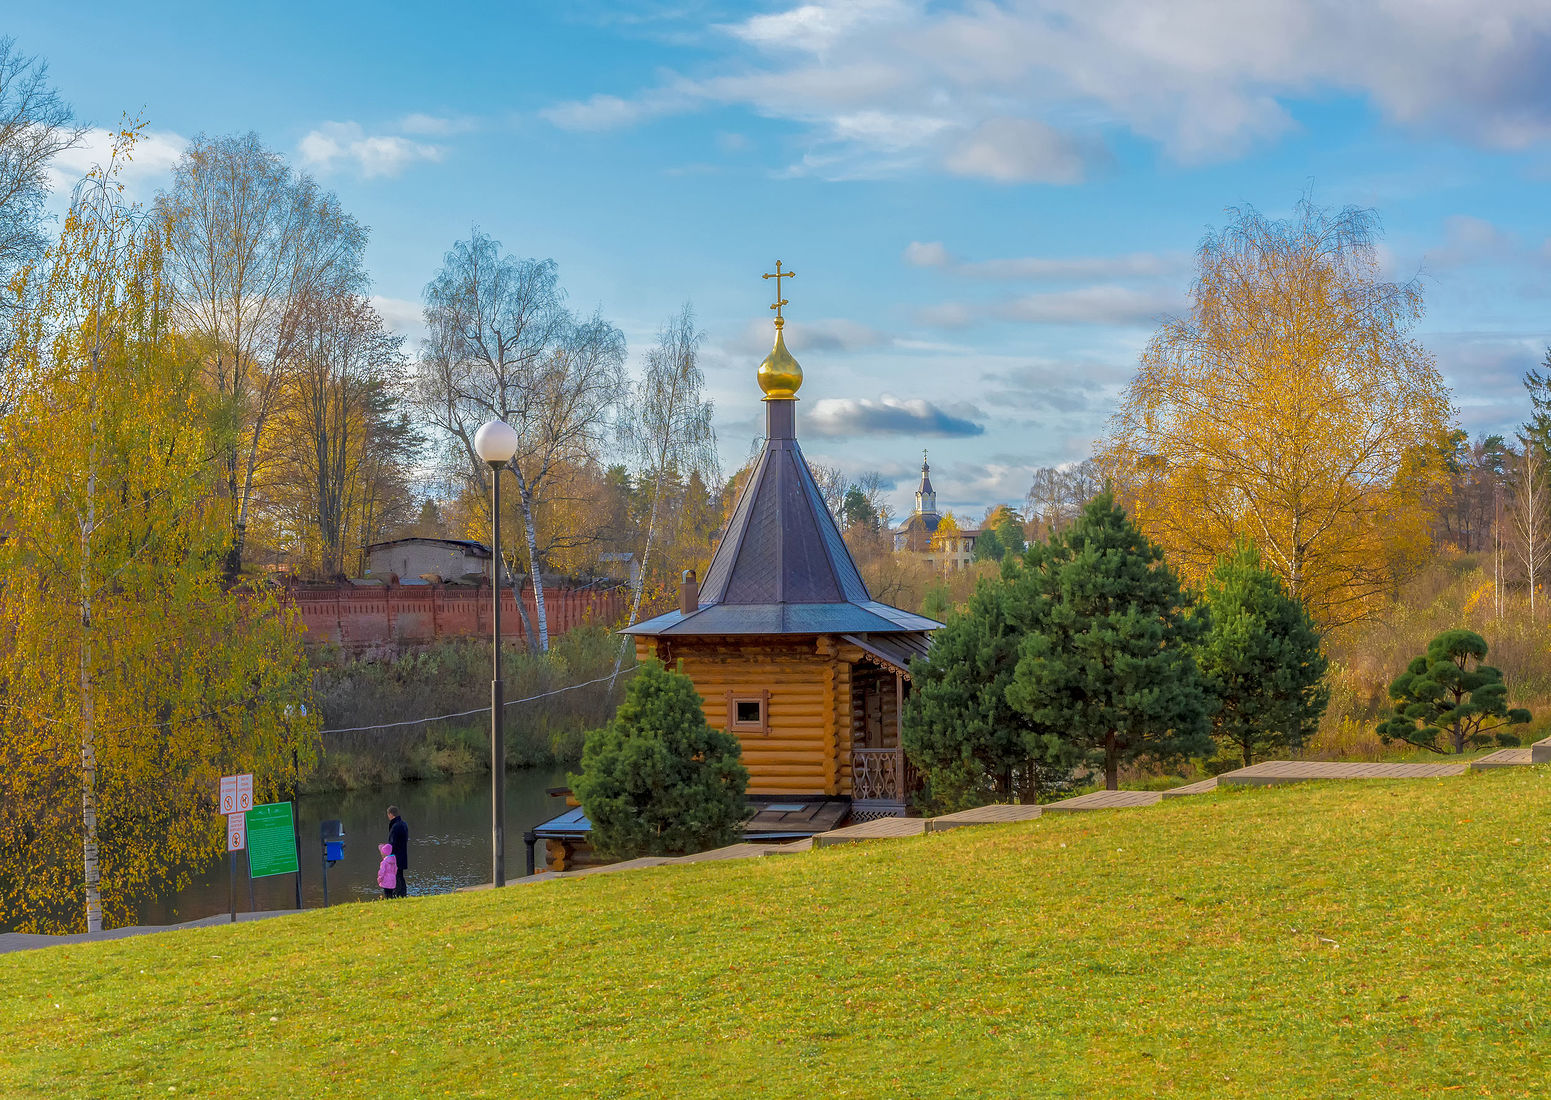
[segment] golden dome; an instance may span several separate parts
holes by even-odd
[[[801,367],[785,346],[782,333],[783,321],[779,316],[776,320],[776,335],[773,348],[758,368],[757,378],[766,400],[796,399],[796,392],[802,384],[803,374]]]

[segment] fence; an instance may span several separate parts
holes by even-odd
[[[448,587],[440,584],[355,586],[347,582],[331,586],[289,586],[287,596],[300,612],[307,645],[335,644],[348,652],[397,649],[451,637],[488,637],[491,632],[491,587]],[[629,589],[617,586],[605,589],[560,587],[544,589],[547,631],[551,639],[584,624],[610,624],[622,621],[629,608]],[[502,591],[502,637],[520,647],[527,643],[514,595],[509,588]],[[530,622],[536,624],[533,590],[524,586],[521,597]]]

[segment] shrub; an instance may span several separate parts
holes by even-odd
[[[678,855],[732,844],[741,837],[748,772],[740,762],[741,746],[730,733],[713,729],[705,720],[700,698],[691,679],[654,661],[640,666],[612,723],[589,738],[582,753],[582,772],[569,780],[592,825],[591,844],[601,855],[622,858],[646,855]]]

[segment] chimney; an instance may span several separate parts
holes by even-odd
[[[683,571],[680,589],[679,609],[682,614],[687,616],[699,610],[699,594],[695,571],[691,569]]]

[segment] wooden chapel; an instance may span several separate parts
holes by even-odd
[[[737,735],[750,776],[750,800],[759,812],[752,828],[822,803],[847,803],[851,819],[904,815],[915,781],[900,744],[899,720],[910,677],[909,661],[925,653],[937,621],[873,601],[797,443],[795,416],[802,369],[784,345],[780,280],[792,275],[776,265],[775,337],[773,349],[757,369],[766,415],[766,443],[701,582],[686,572],[678,609],[627,628],[641,659],[653,656],[689,675],[701,695],[708,723]]]

